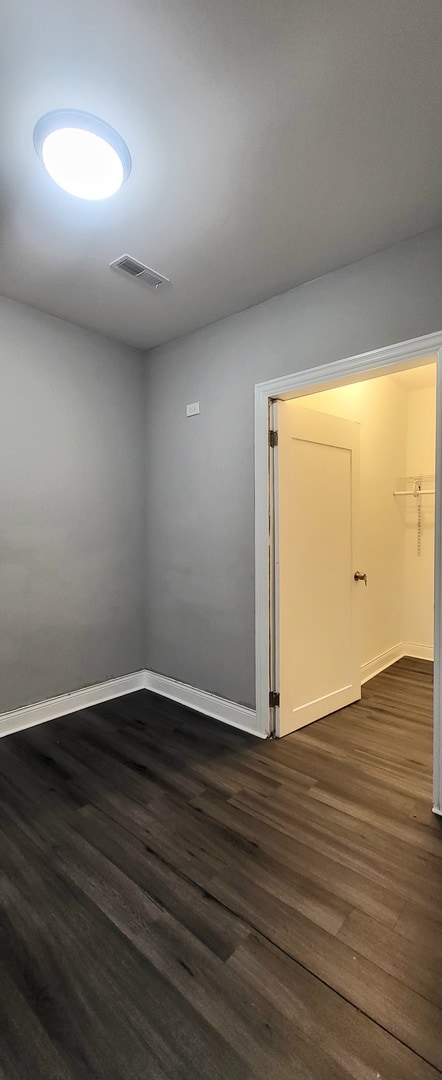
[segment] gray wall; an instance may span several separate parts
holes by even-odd
[[[139,669],[144,666],[144,611],[143,574],[145,518],[144,497],[144,361],[141,355],[107,340],[4,298],[0,303],[0,712]]]
[[[146,360],[127,348],[8,300],[0,298],[0,712],[146,667],[244,704],[254,704],[253,386],[256,382],[442,328],[442,229],[438,229],[150,352]],[[185,404],[195,400],[201,401],[201,415],[186,420]]]
[[[378,254],[150,352],[147,359],[147,635],[146,667],[244,704],[254,704],[254,604],[253,391],[254,383],[442,329],[442,228]],[[198,399],[201,403],[201,416],[185,419],[185,404]]]

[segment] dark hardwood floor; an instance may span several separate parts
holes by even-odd
[[[150,1080],[252,1080],[350,1080],[435,1080],[442,1068],[442,823],[431,814],[431,665],[403,659],[364,687],[362,701],[280,741],[260,742],[144,691],[6,738],[0,744],[0,1080]]]

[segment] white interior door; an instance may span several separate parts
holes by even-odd
[[[361,664],[358,627],[359,593],[365,582],[354,580],[358,550],[357,537],[359,471],[359,424],[296,406],[291,402],[278,402],[278,446],[275,464],[275,514],[276,666],[279,670],[280,707],[277,711],[277,735],[282,736],[359,699],[361,695]]]

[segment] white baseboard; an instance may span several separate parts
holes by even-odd
[[[0,714],[0,737],[88,708],[110,699],[144,689],[157,693],[203,714],[262,738],[267,736],[256,729],[256,712],[231,701],[216,696],[188,685],[146,670],[132,673],[14,710]]]
[[[361,667],[361,684],[365,683],[394,663],[405,655],[403,651],[403,642],[398,644],[373,658],[369,661],[365,662]]]
[[[442,809],[438,807],[434,806],[432,808],[432,812],[436,815],[442,817]]]
[[[205,715],[218,720],[261,738],[266,738],[267,735],[258,730],[255,711],[228,700],[198,689],[186,684],[150,671],[145,671],[145,688],[160,695],[168,698]]]
[[[145,670],[140,671],[109,680],[21,708],[0,714],[0,737],[83,709],[91,707],[101,702],[145,688]]]
[[[394,663],[403,657],[408,656],[419,659],[423,659],[433,661],[434,655],[434,651],[432,647],[410,642],[401,642],[396,645],[361,665],[361,684],[365,683]]]
[[[434,661],[434,649],[433,647],[412,642],[403,642],[403,655],[419,659],[422,659],[430,661]]]
[[[257,727],[256,711],[226,699],[148,670],[141,670],[14,710],[0,714],[0,737],[95,705],[110,699],[144,689],[168,698],[198,712],[263,739],[268,735]],[[402,642],[363,664],[361,670],[361,681],[363,684],[405,655],[422,659],[433,660],[433,648],[415,643]]]

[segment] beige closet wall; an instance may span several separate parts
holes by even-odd
[[[434,520],[435,497],[422,497],[421,555],[417,555],[417,508],[415,498],[409,497],[403,500],[402,512],[404,523],[404,547],[405,553],[404,576],[404,640],[411,654],[432,658],[433,652],[434,622]],[[435,440],[436,390],[435,385],[410,391],[407,395],[407,455],[406,476],[435,474]]]
[[[433,384],[415,389],[402,375],[383,377],[298,398],[291,405],[329,413],[358,422],[361,426],[361,554],[358,569],[367,572],[369,585],[363,594],[364,611],[362,627],[362,665],[368,665],[391,650],[399,649],[408,654],[432,658],[433,641],[434,567],[434,497],[422,499],[422,523],[421,556],[417,555],[417,505],[412,497],[394,498],[392,493],[402,477],[418,474],[433,474],[435,466],[435,368],[430,368],[424,378]]]

